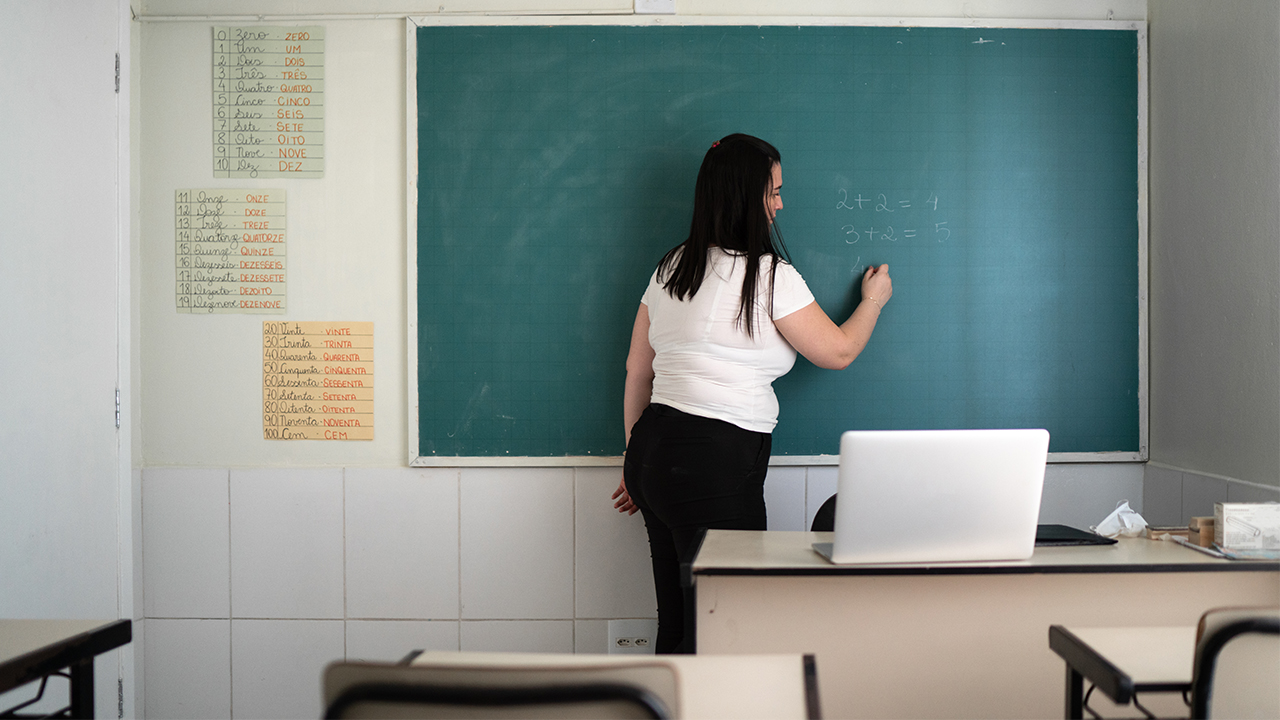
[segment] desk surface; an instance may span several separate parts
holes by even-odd
[[[1049,631],[1049,647],[1066,662],[1068,666],[1065,713],[1066,718],[1083,718],[1086,710],[1092,715],[1097,714],[1086,705],[1083,684],[1085,679],[1116,703],[1123,705],[1136,700],[1138,694],[1148,692],[1184,692],[1191,689],[1197,629],[1193,626],[1109,627],[1085,627],[1053,625]],[[1172,713],[1180,714],[1180,707]]]
[[[131,641],[131,620],[24,620],[0,619],[0,692],[6,691],[94,657]]]
[[[493,667],[498,666],[529,667],[589,667],[603,665],[663,664],[674,667],[678,677],[681,717],[709,719],[716,718],[803,718],[807,716],[806,691],[802,656],[798,654],[712,655],[579,655],[528,653],[424,652],[413,659],[411,665],[433,665]]]
[[[1105,688],[1101,680],[1087,673],[1088,662],[1073,662],[1070,651],[1078,651],[1111,665],[1109,673],[1123,675],[1134,689],[1155,688],[1189,688],[1192,681],[1192,667],[1196,653],[1196,629],[1189,625],[1170,628],[1076,628],[1060,628],[1059,643],[1061,647],[1056,647],[1051,634],[1050,647],[1095,683]],[[1108,692],[1113,700],[1120,700],[1113,694]]]
[[[1140,538],[1122,539],[1114,545],[1037,547],[1031,559],[1020,561],[966,563],[858,565],[835,565],[811,549],[814,542],[832,542],[834,533],[827,532],[709,530],[692,565],[693,575],[905,575],[1071,573],[1280,571],[1280,561],[1243,561],[1214,558],[1174,543]]]
[[[1196,628],[1189,626],[1171,627],[1103,627],[1091,628],[1071,627],[1063,629],[1073,636],[1078,644],[1107,661],[1132,681],[1135,688],[1172,685],[1189,686],[1192,678]]]

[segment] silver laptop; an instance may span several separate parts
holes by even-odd
[[[1033,553],[1049,440],[1048,431],[1041,429],[987,430],[851,431],[842,434],[833,543],[814,543],[815,550],[836,564],[926,563],[1025,560]]]

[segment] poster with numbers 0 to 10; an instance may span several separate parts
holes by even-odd
[[[324,28],[320,26],[295,27],[213,27],[213,148],[214,178],[323,178],[324,164]]]

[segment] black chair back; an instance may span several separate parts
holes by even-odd
[[[834,531],[835,513],[837,495],[833,494],[820,506],[814,517],[811,527],[811,531],[816,532],[829,532]]]

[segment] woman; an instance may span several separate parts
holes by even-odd
[[[627,442],[622,482],[613,496],[618,512],[642,512],[649,538],[658,607],[657,653],[681,652],[685,620],[684,596],[679,581],[679,562],[686,557],[700,528],[764,530],[767,526],[763,489],[778,406],[771,382],[791,369],[798,351],[820,368],[843,369],[858,356],[872,334],[881,309],[893,293],[887,265],[867,269],[862,279],[862,301],[847,321],[837,327],[820,308],[798,272],[789,263],[773,220],[782,207],[780,154],[771,144],[750,136],[734,133],[713,144],[704,157],[696,182],[690,237],[665,255],[654,273],[637,312],[631,340],[624,397],[624,426]]]

